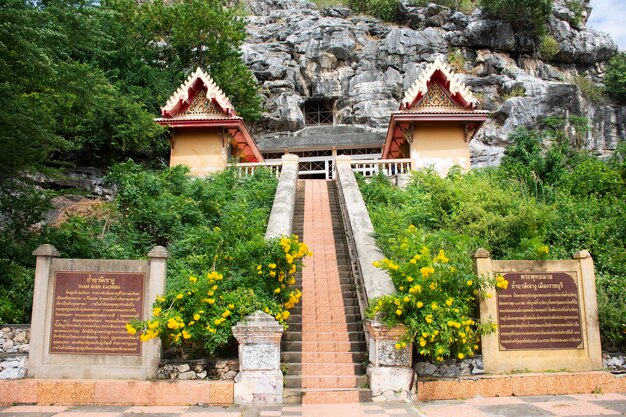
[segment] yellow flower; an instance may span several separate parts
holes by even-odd
[[[418,301],[417,303],[417,307],[420,308],[424,307],[423,306],[423,302],[422,301]]]
[[[149,323],[148,326],[149,329],[152,330],[156,329],[159,325],[159,322],[157,321],[153,321]]]
[[[465,358],[463,357],[465,357],[463,353],[458,353],[457,357],[461,360]]]
[[[278,294],[279,292],[280,294],[281,289],[280,288],[276,288],[274,291],[274,293]]]
[[[405,296],[403,300],[406,304],[407,303],[410,301],[410,298],[407,296]]]
[[[433,310],[437,310],[438,308],[438,304],[436,302],[432,302],[431,305],[431,309]]]
[[[401,309],[397,309],[396,312],[397,315],[402,315],[403,311]]]
[[[412,264],[416,264],[417,263],[415,259],[413,258],[408,261]]]
[[[409,283],[413,281],[414,279],[413,277],[409,276],[408,275],[407,280]]]
[[[185,330],[183,330],[182,333],[182,335],[184,339],[188,339],[191,338],[191,334],[190,334]]]
[[[165,298],[161,296],[157,296],[156,299],[157,302],[165,302]]]
[[[203,301],[211,305],[215,303],[215,300],[212,298],[206,298],[204,299],[203,300]]]
[[[282,316],[283,320],[287,320],[290,316],[290,312],[288,311],[284,311],[282,314]]]
[[[453,298],[448,298],[445,303],[446,303],[446,304],[449,308],[453,303]]]
[[[471,286],[473,285],[473,281],[471,279],[466,282],[467,286]]]
[[[191,283],[195,283],[197,282],[197,278],[193,276],[191,276],[190,275],[189,280]]]
[[[234,307],[234,304],[230,303],[232,304],[228,304],[228,308],[230,309],[234,309],[235,305]]]
[[[425,339],[424,338],[420,338],[420,343],[419,341],[420,347],[424,347],[426,344],[427,343]]]
[[[130,323],[126,324],[126,328],[127,332],[131,335],[135,335],[137,331]]]
[[[285,258],[288,264],[292,264],[293,260],[293,256],[291,254],[287,253],[285,256]]]
[[[429,324],[432,323],[433,319],[432,315],[428,315],[425,317],[425,321]]]
[[[401,349],[402,347],[401,343],[397,343],[394,345],[395,349]]]
[[[158,317],[161,313],[162,309],[160,307],[156,307],[154,308],[153,309],[153,316]]]
[[[546,245],[541,245],[537,250],[538,253],[541,254],[548,254],[549,252],[549,247]]]
[[[200,314],[196,313],[193,317],[195,321],[199,320],[200,318]]]
[[[229,310],[225,310],[223,314],[222,312],[222,317],[225,318],[229,316],[231,314]]]
[[[262,265],[257,265],[257,270],[261,270],[262,269]]]
[[[176,299],[182,299],[183,298],[183,294],[177,294]]]
[[[275,263],[271,263],[267,266],[271,269],[275,269],[276,268],[276,264]]]
[[[273,271],[270,271],[269,275],[270,277],[274,277],[276,276],[276,272],[272,270]]]

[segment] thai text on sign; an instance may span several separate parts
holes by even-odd
[[[131,319],[142,318],[144,273],[59,272],[55,275],[51,333],[50,353],[95,354],[140,355],[141,347],[138,337],[129,335],[125,326]]]
[[[504,274],[505,279],[509,282],[508,289],[497,290],[497,304],[500,350],[557,349],[582,349],[583,345],[578,292],[575,272],[524,272]]]

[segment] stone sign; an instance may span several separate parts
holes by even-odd
[[[506,273],[502,274],[509,284],[507,289],[499,290],[496,295],[500,350],[555,349],[573,348],[582,349],[583,345],[578,292],[575,272],[556,272],[552,273],[538,272],[527,272],[525,273]]]
[[[28,377],[41,378],[79,378],[83,379],[118,378],[148,379],[156,376],[161,353],[159,338],[140,344],[138,335],[130,336],[126,330],[126,323],[135,318],[149,318],[156,295],[164,293],[167,252],[163,247],[154,247],[148,255],[149,260],[117,260],[61,259],[56,249],[50,245],[42,245],[33,253],[37,258],[31,327],[31,341],[29,354]]]
[[[50,353],[103,354],[141,355],[141,344],[138,337],[129,335],[125,326],[131,319],[143,319],[143,285],[145,277],[144,273],[79,272],[59,271],[55,274],[50,345]]]
[[[487,251],[480,249],[475,256],[475,270],[478,275],[490,277],[501,275],[509,282],[507,288],[494,288],[487,290],[480,302],[480,315],[482,320],[491,320],[497,324],[495,333],[482,337],[482,351],[486,373],[500,373],[514,371],[547,371],[552,370],[587,371],[601,368],[602,364],[593,261],[587,250],[576,253],[573,260],[537,261],[518,261],[492,260]]]

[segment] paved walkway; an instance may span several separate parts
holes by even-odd
[[[86,416],[105,417],[127,417],[133,414],[139,414],[144,417],[319,417],[414,417],[549,417],[554,416],[573,417],[626,416],[626,393],[616,394],[520,397],[476,398],[468,400],[427,402],[416,405],[401,402],[341,404],[318,404],[271,407],[228,408],[191,406],[187,407],[104,406],[98,407],[91,406],[75,407],[53,406],[24,406],[0,407],[0,417],[82,417]]]

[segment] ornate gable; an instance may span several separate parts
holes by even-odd
[[[229,118],[237,116],[234,108],[219,86],[217,86],[210,76],[200,68],[197,68],[168,100],[165,106],[161,108],[162,116],[167,118],[184,119],[204,119]]]
[[[470,91],[453,71],[438,58],[424,70],[406,93],[401,103],[400,110],[408,110],[435,111],[443,109],[472,110],[476,107],[477,101]]]

